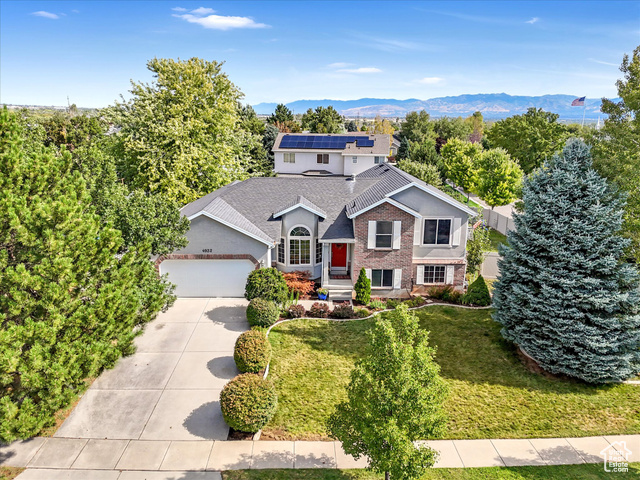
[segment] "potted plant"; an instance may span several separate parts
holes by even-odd
[[[317,291],[318,297],[320,300],[326,300],[328,295],[328,291],[327,290],[323,288],[319,288]]]

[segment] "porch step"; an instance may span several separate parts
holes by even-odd
[[[352,295],[353,289],[328,289],[328,299],[334,301],[352,301]]]

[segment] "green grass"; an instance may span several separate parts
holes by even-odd
[[[496,252],[498,251],[498,245],[507,243],[507,237],[498,231],[493,229],[489,229],[490,246],[490,250]]]
[[[451,185],[443,185],[441,189],[443,191],[460,202],[465,204],[471,207],[476,209],[480,208],[479,212],[482,213],[483,207],[478,204],[470,199],[467,203],[467,196],[454,189]]]
[[[422,326],[430,332],[430,342],[438,348],[436,360],[441,366],[441,374],[450,386],[450,395],[445,405],[450,417],[447,438],[522,438],[633,434],[640,432],[640,387],[632,385],[613,385],[597,386],[548,378],[527,371],[517,358],[513,347],[501,338],[498,325],[491,319],[489,310],[470,310],[453,307],[429,307],[417,311]],[[270,373],[279,395],[278,411],[263,431],[266,438],[289,439],[327,439],[326,420],[339,402],[345,398],[345,387],[354,362],[363,352],[367,344],[366,332],[372,327],[374,320],[335,322],[323,320],[299,320],[276,325],[269,337],[274,349]]]
[[[631,463],[629,467],[629,473],[617,473],[613,474],[604,472],[602,464],[593,464],[531,467],[498,467],[455,469],[431,469],[423,476],[421,480],[568,480],[627,479],[638,478],[640,474],[640,463]],[[385,476],[364,470],[301,469],[299,470],[249,470],[227,471],[222,473],[223,480],[380,480]]]
[[[17,467],[9,467],[3,466],[5,467],[0,467],[0,480],[12,480],[25,470],[25,468]]]

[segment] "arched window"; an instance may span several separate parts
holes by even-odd
[[[297,226],[292,228],[289,234],[289,265],[311,265],[311,251],[310,247],[311,243],[311,235],[309,230],[302,226]]]

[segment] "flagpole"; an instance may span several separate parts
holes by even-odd
[[[584,127],[584,123],[586,111],[586,98],[585,96],[584,105],[583,114],[582,125],[580,126]]]

